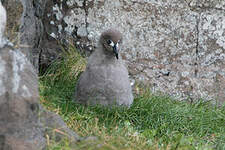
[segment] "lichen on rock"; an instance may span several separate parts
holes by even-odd
[[[125,60],[132,78],[152,85],[152,90],[157,91],[162,91],[167,94],[174,96],[180,99],[186,99],[189,97],[197,98],[202,97],[209,99],[215,98],[215,94],[203,87],[210,87],[211,91],[215,86],[213,78],[218,75],[218,70],[212,67],[212,63],[217,63],[213,66],[221,69],[224,58],[225,41],[224,36],[224,14],[225,2],[220,0],[215,1],[209,0],[210,1],[202,0],[198,1],[194,0],[187,0],[183,1],[175,0],[154,1],[142,0],[136,0],[92,1],[70,0],[65,3],[61,2],[54,3],[51,7],[57,6],[60,10],[59,14],[63,14],[60,21],[55,21],[51,26],[48,26],[57,39],[72,37],[75,44],[78,48],[87,51],[96,47],[99,35],[102,31],[111,28],[115,28],[119,30],[123,33],[123,51],[121,51],[123,59]],[[204,70],[213,70],[215,71],[202,72],[201,67],[205,66]],[[58,20],[57,14],[53,13],[56,20]],[[58,25],[62,25],[60,31]],[[223,72],[219,76],[224,77]]]
[[[122,56],[128,66],[130,75],[133,79],[141,81],[152,85],[152,90],[163,92],[181,99],[186,99],[190,97],[197,99],[202,96],[211,99],[218,97],[215,93],[224,93],[213,82],[218,83],[221,87],[223,82],[224,74],[224,69],[223,67],[225,43],[224,33],[225,1],[221,0],[187,0],[183,1],[177,0],[160,0],[156,1],[142,0],[101,0],[97,1],[83,0],[54,1],[46,0],[36,0],[33,6],[29,1],[23,0],[30,9],[26,9],[24,14],[27,15],[22,23],[20,31],[25,33],[22,38],[22,44],[26,44],[32,47],[32,56],[31,60],[35,60],[37,66],[46,66],[60,54],[60,43],[67,46],[69,40],[79,49],[89,55],[97,45],[98,38],[102,31],[112,27],[120,30],[123,34],[123,47]],[[212,93],[213,89],[217,89],[218,92]]]
[[[3,35],[5,27],[6,21],[6,14],[1,14],[5,12],[0,0],[0,27],[2,27],[0,33],[0,42],[1,46],[0,49],[0,144],[0,150],[30,150],[45,149],[46,143],[46,139],[45,134],[49,134],[50,138],[54,136],[48,131],[60,126],[62,127],[62,131],[69,135],[68,138],[74,141],[78,140],[80,138],[74,132],[67,128],[66,124],[62,120],[57,114],[51,113],[47,111],[41,107],[39,102],[38,81],[37,73],[35,72],[34,67],[30,62],[26,55],[22,52],[24,48],[15,48]],[[39,116],[44,113],[46,115]],[[2,42],[4,39],[6,42]],[[61,135],[57,135],[60,137]]]
[[[6,43],[6,39],[4,37],[4,33],[6,25],[6,12],[4,7],[2,5],[0,0],[0,21],[1,19],[0,28],[0,48],[2,48]]]

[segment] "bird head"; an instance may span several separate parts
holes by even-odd
[[[104,48],[105,51],[112,54],[118,59],[119,58],[118,54],[119,56],[119,47],[122,41],[122,34],[118,31],[115,29],[110,29],[102,33],[100,38],[100,42]]]

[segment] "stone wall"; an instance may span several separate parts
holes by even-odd
[[[35,17],[42,21],[42,29],[37,31],[43,31],[42,35],[36,34],[40,37],[36,46],[37,50],[39,65],[49,63],[49,60],[56,58],[60,51],[56,41],[61,41],[66,43],[72,39],[76,47],[90,53],[94,48],[101,32],[106,29],[113,27],[119,29],[123,34],[123,45],[122,56],[128,67],[131,77],[137,80],[142,81],[151,85],[153,91],[160,91],[179,98],[184,99],[188,98],[192,99],[201,98],[214,100],[224,102],[225,94],[225,70],[224,66],[225,54],[225,0],[127,0],[66,0],[57,1],[47,0],[36,0],[33,6],[36,13]]]

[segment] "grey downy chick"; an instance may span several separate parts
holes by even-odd
[[[133,102],[133,98],[132,91],[130,83],[128,76],[128,72],[121,58],[119,53],[120,49],[120,45],[122,41],[122,36],[120,32],[114,29],[111,29],[106,31],[101,34],[98,46],[89,58],[87,66],[85,71],[81,75],[78,81],[76,88],[74,100],[79,103],[89,104],[94,105],[98,104],[110,106],[111,105],[119,105],[130,106]]]

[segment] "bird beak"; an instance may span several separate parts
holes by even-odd
[[[118,59],[118,51],[116,46],[117,45],[113,46],[113,52],[114,52],[117,59]]]

